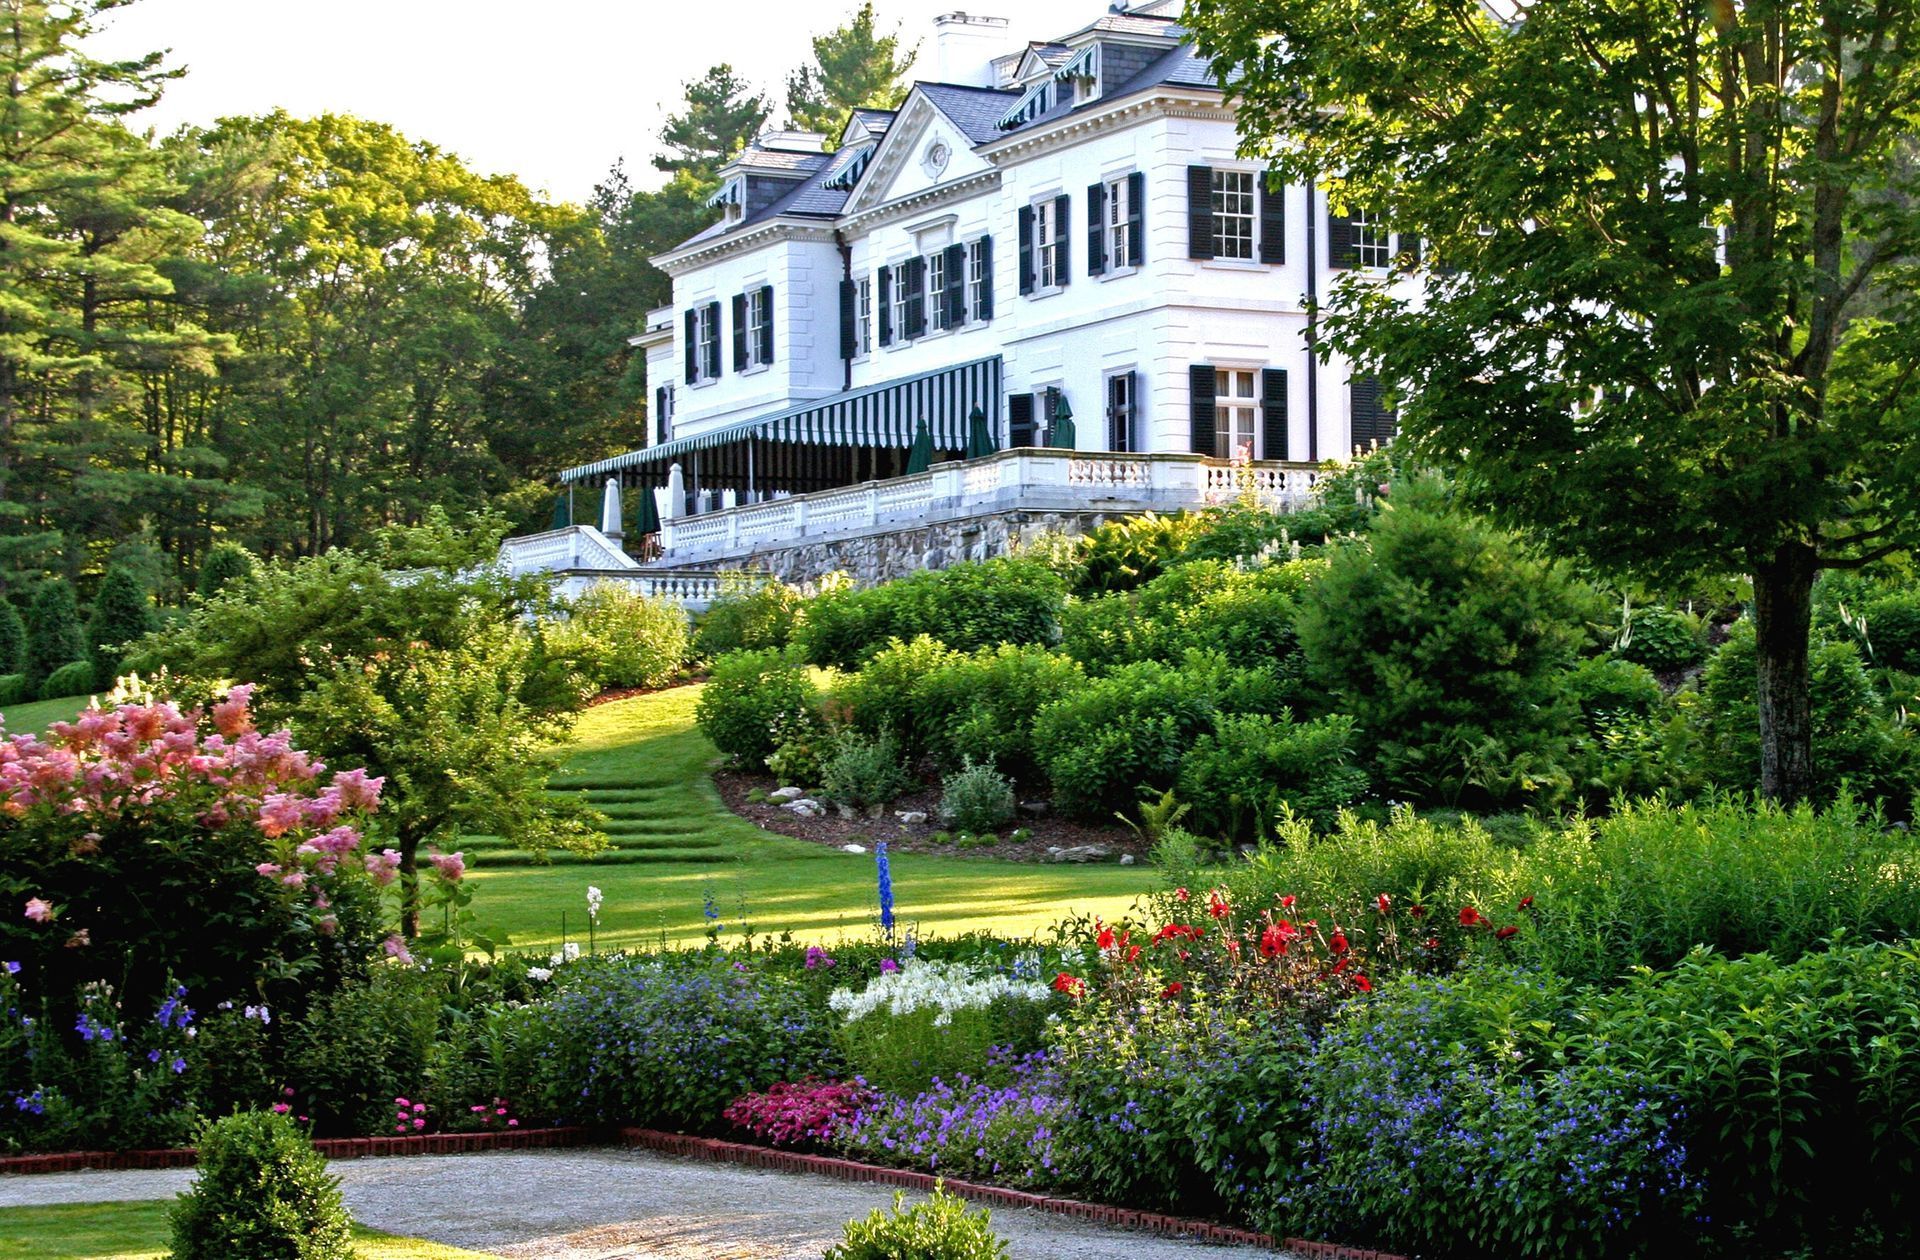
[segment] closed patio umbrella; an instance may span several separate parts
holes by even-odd
[[[980,458],[995,453],[997,448],[982,408],[977,406],[972,409],[969,419],[969,433],[964,456],[969,459]]]
[[[1077,433],[1073,422],[1072,413],[1065,394],[1061,393],[1058,398],[1048,435],[1047,446],[1063,449],[1073,449],[1077,447]]]
[[[634,525],[635,533],[641,536],[658,533],[661,527],[655,488],[644,486],[640,489],[634,515]]]
[[[568,528],[571,524],[570,502],[568,494],[563,492],[556,497],[552,521],[550,528],[556,530]]]
[[[932,462],[933,442],[927,420],[923,417],[918,422],[914,439],[910,449],[905,470],[906,476],[928,471]]]

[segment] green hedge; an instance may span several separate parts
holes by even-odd
[[[905,642],[926,634],[953,648],[969,652],[1002,644],[1048,644],[1058,641],[1060,616],[1066,599],[1065,583],[1058,575],[1036,560],[1004,558],[925,571],[873,588],[827,591],[810,602],[798,639],[812,663],[849,670],[896,638]]]
[[[96,667],[93,662],[86,660],[76,660],[61,666],[50,673],[40,689],[41,699],[53,699],[89,695],[96,690]]]

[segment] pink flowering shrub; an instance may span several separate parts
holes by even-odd
[[[764,1092],[747,1094],[737,1099],[724,1111],[724,1117],[733,1125],[774,1146],[824,1145],[838,1129],[850,1123],[875,1097],[873,1092],[857,1082],[824,1082],[810,1079],[795,1083],[779,1082]]]
[[[289,733],[257,731],[250,708],[251,688],[241,685],[205,711],[156,702],[88,710],[72,722],[56,723],[45,737],[0,734],[0,956],[20,964],[20,987],[58,1009],[85,983],[106,978],[130,1007],[147,1006],[169,982],[184,985],[203,1009],[227,998],[257,1003],[272,990],[310,995],[362,970],[384,935],[379,887],[393,879],[398,855],[369,845],[362,829],[379,804],[382,781],[356,769],[333,772],[293,744]]]

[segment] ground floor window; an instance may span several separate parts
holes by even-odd
[[[1240,453],[1251,459],[1256,453],[1254,448],[1258,403],[1256,388],[1256,372],[1249,370],[1223,370],[1215,373],[1215,454],[1217,458],[1229,459]]]

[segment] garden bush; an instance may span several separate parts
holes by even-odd
[[[947,659],[921,679],[915,691],[915,707],[931,728],[928,737],[936,764],[950,770],[961,766],[970,758],[989,763],[1017,781],[1031,781],[1041,776],[1032,745],[1035,716],[1048,704],[1082,687],[1086,677],[1079,663],[1062,654],[1038,646],[1009,644]]]
[[[208,1125],[198,1139],[198,1174],[191,1188],[180,1196],[168,1214],[172,1231],[172,1260],[352,1260],[351,1223],[340,1194],[338,1180],[327,1173],[325,1162],[285,1116],[255,1112],[227,1116]]]
[[[96,690],[96,667],[90,660],[72,661],[56,669],[48,675],[40,690],[40,698],[49,700],[89,695]]]
[[[201,600],[209,600],[231,587],[245,584],[253,579],[256,569],[254,558],[246,548],[232,542],[220,542],[210,548],[202,560],[194,591]]]
[[[1552,801],[1571,780],[1565,768],[1574,713],[1562,680],[1600,607],[1594,593],[1505,533],[1438,502],[1429,487],[1381,513],[1366,540],[1336,548],[1327,574],[1309,590],[1298,628],[1310,678],[1326,691],[1328,708],[1353,717],[1382,787],[1399,797],[1449,805]]]
[[[1175,664],[1193,650],[1220,651],[1238,666],[1269,670],[1296,686],[1302,670],[1295,625],[1302,595],[1325,568],[1323,561],[1277,562],[1246,570],[1219,560],[1182,563],[1151,580],[1133,594],[1076,602],[1064,616],[1062,647],[1096,671],[1143,659]]]
[[[0,594],[0,677],[24,672],[27,646],[27,632],[25,624],[10,599]]]
[[[782,649],[788,646],[804,613],[805,601],[797,589],[776,580],[752,582],[723,573],[721,594],[700,616],[693,631],[692,656],[708,661],[732,651]]]
[[[442,997],[429,978],[409,968],[381,967],[370,976],[316,998],[292,1033],[288,1057],[288,1084],[296,1089],[295,1100],[321,1136],[391,1133],[393,1099],[416,1093],[425,1083],[438,1029]]]
[[[670,602],[640,595],[613,582],[598,583],[567,605],[564,619],[554,624],[549,633],[554,649],[575,659],[589,678],[600,688],[650,688],[664,686],[679,672],[688,654],[689,634],[686,613]]]
[[[942,570],[925,570],[880,586],[823,592],[809,603],[798,639],[812,663],[849,670],[893,639],[909,641],[925,633],[954,649],[969,652],[1003,643],[1048,644],[1057,641],[1066,587],[1061,578],[1038,561],[1012,557],[978,562],[964,562]]]
[[[837,1066],[827,1027],[797,981],[777,974],[734,969],[724,958],[699,955],[587,959],[567,966],[546,1000],[508,1012],[510,1077],[526,1082],[519,1093],[559,1120],[707,1130],[718,1126],[728,1105],[743,1095],[811,1074],[830,1073]]]
[[[845,712],[854,728],[870,734],[892,733],[905,756],[916,760],[928,750],[935,732],[944,724],[946,714],[934,708],[931,702],[939,698],[923,691],[922,685],[930,674],[963,656],[924,633],[909,641],[892,641],[866,659],[857,672],[844,676],[831,695],[836,708]]]
[[[912,784],[898,742],[889,731],[869,737],[854,731],[844,731],[838,735],[821,768],[821,785],[824,796],[835,803],[863,809],[885,805],[904,793]]]
[[[835,1145],[864,1161],[924,1168],[996,1184],[1047,1190],[1085,1186],[1079,1152],[1065,1136],[1074,1107],[1045,1051],[1018,1056],[992,1050],[976,1070],[943,1077],[918,1094],[883,1094],[838,1132]]]
[[[1660,709],[1664,698],[1660,685],[1650,669],[1643,664],[1610,656],[1582,658],[1567,672],[1564,685],[1591,730],[1597,730],[1605,719],[1628,715],[1644,718]]]
[[[1660,606],[1632,610],[1615,651],[1619,657],[1662,673],[1672,673],[1692,667],[1706,658],[1707,650],[1701,621],[1690,614]]]
[[[1325,825],[1367,788],[1366,772],[1353,763],[1353,720],[1341,714],[1301,723],[1284,711],[1276,717],[1261,713],[1216,715],[1213,730],[1199,736],[1181,761],[1178,784],[1179,798],[1192,804],[1198,826],[1229,839],[1253,839],[1265,834],[1283,811]]]
[[[1053,994],[1045,985],[961,964],[915,959],[870,981],[863,989],[842,988],[834,990],[827,1005],[842,1020],[835,1033],[848,1063],[868,1083],[891,1093],[915,1094],[929,1087],[936,1078],[949,1079],[985,1064],[993,1047],[1019,1054],[1038,1048]]]
[[[891,1214],[876,1208],[865,1220],[848,1221],[843,1241],[828,1248],[823,1260],[1009,1260],[1008,1244],[992,1231],[989,1210],[970,1211],[962,1198],[944,1193],[937,1185],[927,1202],[904,1208],[904,1192],[896,1192]]]
[[[83,689],[88,692],[112,688],[120,669],[125,647],[157,628],[158,619],[149,593],[132,570],[121,565],[108,570],[96,594],[87,626],[87,635],[93,682]]]
[[[34,595],[29,612],[25,673],[37,694],[52,673],[63,666],[85,658],[86,650],[78,606],[73,587],[67,581],[55,579],[43,583]],[[89,685],[74,694],[93,690]]]
[[[1073,594],[1082,598],[1132,590],[1160,575],[1170,565],[1178,563],[1187,547],[1213,523],[1210,515],[1183,513],[1163,515],[1150,512],[1137,516],[1110,520],[1074,541],[1069,574]]]
[[[726,1121],[769,1145],[783,1147],[824,1146],[874,1102],[873,1092],[857,1082],[824,1082],[810,1079],[796,1083],[779,1082],[766,1091],[744,1095],[725,1109]]]
[[[759,771],[765,766],[766,758],[777,749],[776,738],[791,738],[817,722],[819,694],[806,667],[790,652],[763,650],[731,653],[715,661],[696,707],[696,719],[703,733],[738,768]]]
[[[978,763],[967,760],[960,771],[946,777],[939,806],[939,813],[942,824],[975,834],[994,831],[1014,817],[1017,805],[1012,783],[989,763]]]
[[[0,674],[0,709],[24,703],[32,698],[25,673]]]

